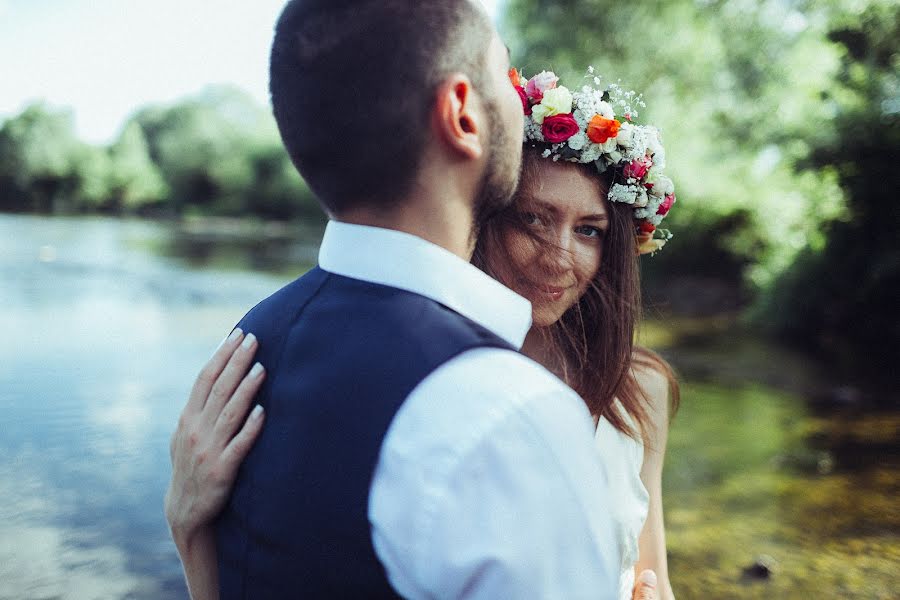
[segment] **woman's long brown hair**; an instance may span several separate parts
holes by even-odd
[[[648,398],[637,381],[635,369],[650,369],[662,374],[669,382],[670,414],[674,414],[679,400],[677,380],[669,364],[653,351],[634,345],[636,325],[641,319],[640,275],[631,206],[606,201],[609,224],[603,243],[603,251],[600,268],[578,303],[565,312],[555,324],[540,330],[556,358],[549,367],[584,399],[593,415],[604,417],[618,430],[645,443],[651,442],[642,432],[649,432]],[[519,227],[547,252],[561,252],[522,225],[522,209],[517,198],[510,207],[487,223],[480,233],[472,263],[502,282],[515,277],[503,246],[503,233],[510,227]],[[522,186],[531,185],[537,178],[542,148],[526,148],[523,154]],[[605,197],[609,182],[590,165],[578,165],[602,187],[600,196]],[[638,428],[633,427],[615,405],[616,398]]]

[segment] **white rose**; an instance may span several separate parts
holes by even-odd
[[[572,112],[573,97],[570,91],[564,85],[545,91],[540,106],[544,106],[552,111],[545,116],[552,116],[558,114],[567,114]]]
[[[665,175],[660,175],[656,181],[655,181],[653,189],[654,195],[662,197],[674,193],[675,189],[673,181]]]
[[[626,149],[633,147],[635,133],[632,125],[626,122],[621,124],[617,137],[617,141],[618,145]]]
[[[533,107],[531,116],[533,121],[539,125],[542,125],[546,116],[550,116],[551,109],[547,107],[542,104],[540,104]]]
[[[647,127],[647,153],[653,155],[654,164],[663,169],[665,165],[665,151],[661,142],[659,130],[654,127]]]

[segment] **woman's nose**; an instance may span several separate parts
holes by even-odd
[[[542,266],[547,269],[556,272],[570,270],[574,264],[574,249],[572,245],[573,240],[571,234],[567,231],[560,230],[553,233],[548,240],[548,246],[540,256]]]

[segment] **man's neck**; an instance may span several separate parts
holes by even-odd
[[[390,211],[375,211],[365,208],[346,211],[334,217],[339,221],[354,224],[390,229],[414,235],[441,247],[467,261],[471,259],[475,241],[474,230],[474,219],[471,210],[459,203],[423,202],[415,202]]]

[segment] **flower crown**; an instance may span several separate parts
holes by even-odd
[[[587,164],[594,163],[599,173],[610,172],[612,176],[608,197],[609,201],[633,205],[638,254],[656,253],[672,236],[670,231],[658,227],[675,202],[674,182],[661,173],[666,163],[658,129],[648,125],[637,125],[632,122],[639,115],[635,107],[645,107],[642,97],[613,83],[602,91],[587,85],[575,92],[558,85],[559,78],[552,72],[544,71],[527,80],[515,69],[511,69],[509,75],[521,98],[525,115],[525,143],[547,145],[542,157]],[[599,88],[601,79],[595,75],[593,67],[589,67],[587,77]],[[616,119],[614,107],[621,109],[623,120]]]

